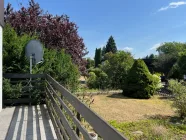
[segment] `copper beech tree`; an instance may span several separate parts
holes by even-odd
[[[30,0],[29,3],[28,7],[21,5],[21,8],[17,11],[13,10],[13,9],[9,3],[5,9],[5,23],[7,23],[11,25],[16,31],[18,35],[21,35],[25,33],[32,35],[37,35],[47,48],[51,49],[55,49],[59,50],[64,49],[66,53],[70,54],[73,61],[76,65],[78,65],[80,71],[84,74],[86,73],[86,60],[82,58],[88,53],[82,38],[78,35],[78,29],[77,25],[73,22],[70,21],[68,16],[66,15],[59,16],[57,15],[55,16],[46,12],[45,12],[40,8],[39,4],[34,2],[34,0]]]

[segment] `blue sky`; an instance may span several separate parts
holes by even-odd
[[[135,58],[143,57],[151,53],[155,53],[155,48],[160,44],[164,42],[175,41],[182,42],[186,42],[186,1],[174,0],[34,0],[40,3],[41,8],[50,13],[59,15],[63,14],[67,14],[70,18],[70,20],[75,22],[79,28],[79,34],[84,40],[84,42],[89,52],[88,57],[94,57],[95,49],[101,47],[105,46],[110,34],[114,37],[118,50],[127,50],[131,51]],[[28,0],[5,0],[5,6],[9,1],[16,10],[19,7],[18,2],[21,2],[26,5]]]

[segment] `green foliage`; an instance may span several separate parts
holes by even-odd
[[[186,75],[186,54],[184,54],[180,56],[177,62],[177,64],[179,68],[179,71],[182,78],[185,73]]]
[[[21,83],[14,85],[11,84],[9,79],[7,79],[3,78],[3,98],[6,99],[17,99],[21,96],[22,84]]]
[[[123,87],[123,95],[130,97],[137,98],[150,98],[153,94],[155,90],[154,87],[154,82],[153,78],[148,69],[146,65],[143,60],[138,59],[138,60],[135,61],[127,77]]]
[[[98,65],[101,64],[102,56],[102,52],[101,48],[97,49],[96,47],[95,55],[95,59],[94,57],[95,63],[95,67],[96,67],[100,66]]]
[[[8,25],[5,25],[4,29],[3,30],[3,72],[6,73],[15,73],[28,72],[29,70],[29,65],[26,59],[25,60],[24,48],[26,44],[27,44],[29,40],[36,38],[37,37],[31,37],[28,35],[18,36],[14,30]]]
[[[94,72],[90,72],[89,75],[89,77],[87,81],[87,84],[89,88],[97,88],[97,82],[96,81],[97,77],[95,73]]]
[[[184,124],[177,125],[172,123],[171,124],[169,119],[163,119],[157,118],[158,119],[139,120],[141,121],[131,122],[124,122],[110,121],[109,123],[119,131],[130,140],[140,140],[144,139],[153,140],[158,140],[179,139],[183,138],[186,133],[186,128]],[[140,131],[144,133],[141,135],[134,134],[135,131]]]
[[[99,75],[99,77],[97,77],[97,82],[100,89],[106,89],[109,85],[109,80],[108,75],[104,72],[102,71]]]
[[[186,50],[186,43],[174,42],[164,42],[166,43],[162,43],[160,47],[157,48],[157,51],[161,54],[172,54],[178,56],[180,52],[183,52],[181,51]]]
[[[116,53],[117,51],[117,49],[115,41],[113,37],[111,35],[110,38],[108,40],[105,50],[105,54],[109,52]]]
[[[33,69],[33,73],[47,73],[49,74],[64,86],[72,91],[73,91],[78,88],[77,87],[79,83],[78,78],[79,80],[79,72],[77,66],[75,66],[72,62],[70,55],[65,54],[64,50],[59,51],[55,50],[45,49],[44,52],[44,63],[36,65]],[[29,73],[29,62],[26,58],[25,56],[24,49],[27,43],[32,39],[36,39],[36,37],[31,37],[28,35],[18,36],[14,30],[8,25],[7,24],[4,28],[3,35],[3,72],[6,73]]]
[[[148,55],[150,56],[147,55],[144,59],[155,59],[157,56],[153,54]]]
[[[186,118],[186,83],[182,81],[180,82],[177,81],[179,80],[175,80],[171,79],[170,81],[169,79],[169,84],[168,88],[175,96],[174,100],[173,98],[174,103],[173,101],[173,106],[177,108],[177,111],[180,116],[180,117],[185,118]]]
[[[154,92],[160,90],[163,86],[161,82],[161,79],[159,75],[153,74],[152,77],[153,84],[153,88]]]
[[[79,77],[80,73],[79,75],[78,67],[73,64],[71,59],[70,55],[67,54],[66,55],[64,50],[59,51],[47,49],[45,49],[44,56],[44,63],[35,67],[33,70],[34,73],[46,73],[50,75],[56,79],[61,84],[72,91],[75,91],[77,88],[79,84],[79,80],[78,82]]]
[[[153,64],[155,66],[156,70],[156,71],[161,72],[165,74],[165,76],[167,76],[173,66],[176,62],[177,61],[177,57],[175,55],[169,54],[160,54]]]
[[[95,66],[95,64],[94,60],[90,59],[92,58],[87,58],[87,63],[86,68],[88,69]]]
[[[157,72],[154,73],[154,74],[160,77],[162,74]]]
[[[112,53],[107,53],[105,56],[106,60],[107,59],[101,67],[101,68],[108,76],[108,77],[110,84],[110,88],[119,89],[121,89],[123,86],[125,80],[126,80],[128,73],[131,68],[133,64],[134,60],[132,56],[129,52],[119,51],[118,52],[114,54]]]
[[[186,54],[186,43],[174,42],[167,42],[162,44],[161,45],[161,46],[157,48],[157,50],[159,53],[159,55],[157,59],[154,63],[154,65],[156,69],[156,71],[162,72],[167,76],[170,78],[180,78],[180,73],[179,67],[175,66],[174,66],[179,59],[181,55]]]
[[[90,69],[89,72],[89,77],[87,83],[88,87],[90,88],[94,88],[105,89],[109,86],[109,82],[108,75],[99,68],[93,68],[95,69]]]

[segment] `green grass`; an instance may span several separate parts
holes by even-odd
[[[172,140],[181,140],[184,136],[186,139],[186,123],[176,120],[178,121],[173,121],[173,119],[171,118],[153,118],[146,120],[142,120],[134,122],[127,122],[119,123],[116,121],[110,121],[110,124],[123,134],[126,137],[131,140]],[[142,131],[143,133],[142,135],[132,134],[136,131]],[[179,125],[178,123],[179,121]]]

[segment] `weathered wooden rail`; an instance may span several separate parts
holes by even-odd
[[[40,93],[44,93],[44,84],[43,86],[45,79],[45,74],[15,74],[9,73],[7,74],[3,74],[3,77],[10,80],[10,83],[13,85],[17,85],[15,84],[21,83],[22,87],[20,98],[16,99],[5,99],[3,100],[4,104],[33,104],[34,102],[33,97],[32,99],[33,94],[33,90],[38,89],[43,92]],[[32,89],[30,86],[31,83]]]
[[[45,89],[44,87],[45,93],[45,102],[56,133],[58,140],[77,140],[81,139],[88,140],[94,140],[89,131],[93,132],[99,136],[99,139],[110,140],[123,140],[127,139],[123,136],[116,130],[100,117],[93,111],[80,101],[76,96],[72,94],[59,83],[54,79],[50,76],[46,74],[33,75],[27,74],[5,74],[4,76],[5,78],[14,79],[23,79],[27,78],[38,79],[38,78],[43,82],[42,78],[43,80],[44,78],[45,85]],[[88,128],[85,126],[89,126]]]

